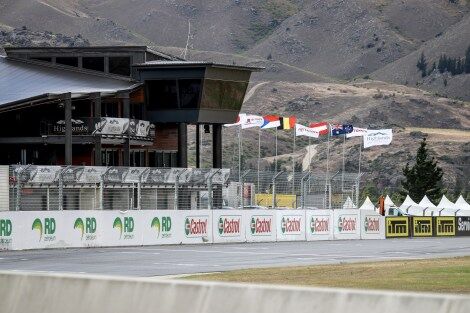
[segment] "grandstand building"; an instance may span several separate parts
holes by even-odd
[[[188,124],[202,125],[212,133],[213,168],[222,167],[222,124],[234,122],[240,110],[252,72],[262,70],[256,67],[239,66],[197,61],[188,61],[141,46],[110,46],[106,47],[9,47],[5,48],[6,57],[0,57],[0,163],[1,164],[85,165],[171,167],[187,167]],[[199,131],[196,131],[196,162],[199,166]]]

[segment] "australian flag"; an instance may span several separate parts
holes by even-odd
[[[344,125],[338,124],[334,124],[330,125],[331,132],[331,136],[333,136],[344,135],[352,132],[353,130],[353,126],[348,124]]]

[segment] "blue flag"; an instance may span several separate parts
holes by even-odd
[[[333,124],[330,126],[331,132],[331,136],[333,136],[344,135],[352,132],[353,130],[353,126],[348,124],[344,125],[338,124]]]

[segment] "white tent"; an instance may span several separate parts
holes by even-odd
[[[436,207],[429,199],[426,195],[425,195],[422,199],[418,205],[425,208],[436,208]]]
[[[366,197],[366,198],[362,205],[359,209],[362,210],[375,210],[375,207],[373,203],[372,202],[369,197]]]
[[[444,209],[454,209],[455,205],[455,204],[448,199],[445,195],[443,195],[438,205],[437,204],[437,208]]]
[[[409,195],[408,194],[404,201],[400,207],[400,210],[405,213],[412,215],[419,216],[423,216],[423,214],[424,208],[420,206],[415,202],[411,199]]]
[[[391,207],[396,207],[396,206],[388,195],[387,195],[384,201],[384,206],[386,210]]]
[[[470,204],[468,204],[465,200],[461,194],[455,203],[455,207],[456,209],[465,210],[470,210]]]
[[[344,204],[343,205],[343,209],[352,209],[356,208],[355,204],[353,202],[349,196],[348,196]]]

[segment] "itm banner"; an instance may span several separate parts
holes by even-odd
[[[386,222],[386,237],[389,238],[410,237],[410,228],[409,219],[410,218],[401,216],[402,217],[387,217],[385,218]]]
[[[431,217],[421,217],[414,216],[412,217],[413,231],[413,237],[429,237],[433,236],[433,218]]]
[[[436,236],[455,236],[456,232],[456,228],[455,226],[456,224],[455,217],[445,217],[437,216],[439,217],[435,217],[435,222]]]
[[[470,217],[468,216],[459,216],[461,217],[456,217],[456,236],[470,236]]]

